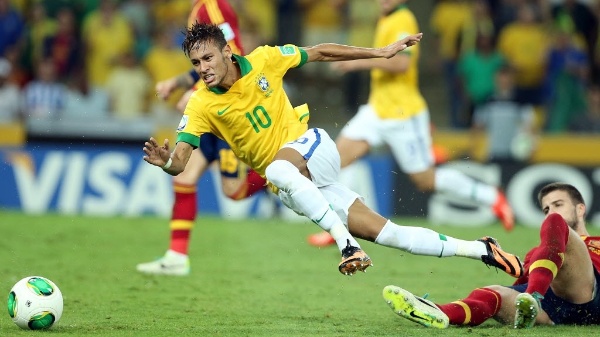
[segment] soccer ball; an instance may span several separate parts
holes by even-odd
[[[49,328],[58,321],[61,317],[63,309],[63,299],[62,294],[58,287],[53,282],[46,278],[39,276],[30,276],[22,279],[13,286],[8,296],[8,312],[14,323],[21,328],[34,330],[45,329]]]

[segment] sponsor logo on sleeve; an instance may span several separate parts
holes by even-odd
[[[294,55],[296,54],[296,49],[294,46],[286,45],[284,46],[278,46],[278,48],[281,54],[285,56]]]

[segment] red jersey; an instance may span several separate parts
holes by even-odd
[[[195,0],[193,4],[193,8],[188,19],[188,28],[195,22],[216,24],[220,27],[234,54],[243,55],[243,51],[237,15],[229,3],[225,0]]]
[[[586,244],[587,247],[594,266],[597,271],[600,272],[600,237],[596,236],[591,236],[583,237],[582,235],[582,238]]]
[[[580,236],[588,248],[588,252],[591,258],[592,263],[596,271],[600,273],[600,237],[596,236]],[[524,264],[524,274],[513,284],[520,284],[528,282],[529,270],[531,263],[531,256],[538,247],[535,247],[528,252],[525,257]]]

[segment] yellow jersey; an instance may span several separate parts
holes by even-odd
[[[239,65],[242,76],[226,92],[221,88],[209,88],[205,86],[195,91],[186,107],[178,129],[177,142],[186,142],[195,147],[199,147],[199,136],[204,133],[211,133],[227,142],[237,157],[264,177],[266,168],[271,162],[278,150],[286,143],[298,139],[307,129],[308,109],[294,109],[283,87],[283,77],[290,68],[299,67],[306,63],[308,56],[304,50],[293,45],[259,47],[245,57],[233,54],[234,61]]]
[[[524,87],[537,87],[543,82],[546,72],[546,64],[545,60],[548,52],[550,43],[548,42],[550,38],[542,24],[523,24],[516,22],[508,25],[501,31],[498,40],[498,48],[505,56],[508,61],[516,70],[516,85]]]
[[[418,43],[404,50],[403,53],[410,53],[410,64],[407,72],[395,74],[378,69],[371,70],[371,87],[369,99],[369,103],[380,118],[388,119],[407,119],[425,110],[426,104],[420,92],[418,85],[418,61],[420,49]],[[405,5],[401,5],[392,13],[379,19],[376,29],[374,48],[384,47],[409,35],[419,33],[419,29],[415,16]]]

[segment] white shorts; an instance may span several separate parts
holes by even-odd
[[[425,110],[418,114],[408,119],[380,119],[370,105],[362,105],[356,114],[341,131],[341,135],[352,140],[364,140],[371,146],[378,146],[387,144],[401,169],[406,173],[417,173],[425,171],[434,165],[430,125],[429,112]]]
[[[330,137],[325,130],[317,128],[310,128],[303,135],[296,140],[285,144],[282,148],[291,148],[299,152],[307,161],[308,171],[309,169],[312,181],[319,189],[331,206],[338,214],[347,227],[348,209],[353,204],[356,199],[364,200],[361,196],[338,182],[340,170],[340,157],[335,143]],[[299,213],[298,207],[295,207],[293,199],[287,193],[280,190],[279,197],[286,206]]]

